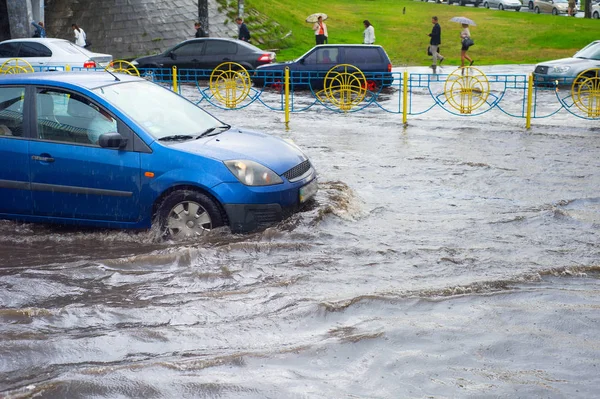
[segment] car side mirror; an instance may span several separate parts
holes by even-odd
[[[169,57],[174,60],[178,59],[177,58],[177,55],[172,51],[170,52],[169,53]]]
[[[103,148],[108,148],[119,149],[124,148],[127,144],[127,139],[120,134],[116,132],[103,133],[99,138],[98,141],[99,146]]]
[[[301,64],[305,64],[305,59],[300,59],[299,62]]]

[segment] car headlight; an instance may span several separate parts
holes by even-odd
[[[563,74],[568,72],[571,68],[570,66],[555,66],[554,68],[553,66],[552,72],[556,74]]]
[[[248,160],[230,160],[224,162],[227,167],[242,184],[249,186],[265,186],[279,184],[283,183],[283,180],[274,172],[268,168],[256,162]]]
[[[131,64],[135,66],[139,65],[139,64],[136,60],[132,60],[134,61],[131,61]]]

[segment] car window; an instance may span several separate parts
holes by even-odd
[[[305,57],[303,59],[303,63],[306,65],[312,65],[317,64],[317,51],[313,51]]]
[[[22,87],[0,87],[0,136],[23,136],[23,109],[25,89]]]
[[[117,120],[108,112],[89,100],[79,95],[69,93],[54,89],[40,89],[37,93],[36,103],[38,135],[39,139],[71,143],[90,144],[96,145],[101,134],[111,132],[118,132]]]
[[[377,64],[381,64],[382,62],[381,56],[377,48],[369,48],[365,47],[363,48],[347,48],[345,52],[345,63],[354,65]]]
[[[204,44],[204,42],[193,42],[182,45],[174,50],[172,52],[178,56],[197,56],[202,55]]]
[[[40,43],[32,42],[22,42],[18,55],[18,57],[52,57],[52,52],[46,46]]]
[[[329,64],[330,63],[337,63],[339,50],[338,48],[333,47],[331,48],[321,48],[317,49],[316,54],[316,59],[317,63]]]
[[[211,40],[206,43],[205,55],[212,55],[233,54],[237,54],[237,44],[230,42],[217,40],[213,41]]]
[[[20,43],[16,42],[10,42],[12,43],[8,43],[0,44],[0,57],[5,58],[16,58],[17,56]]]
[[[585,47],[574,55],[574,57],[579,58],[585,58],[595,60],[600,60],[600,42],[596,43],[594,43],[589,45]]]

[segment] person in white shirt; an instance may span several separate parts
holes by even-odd
[[[375,40],[375,37],[374,28],[368,20],[364,20],[363,23],[365,27],[365,29],[363,33],[363,44],[374,44]]]
[[[85,47],[86,45],[86,35],[83,29],[81,29],[78,25],[74,24],[72,24],[72,28],[74,33],[75,39],[75,44],[81,47]]]

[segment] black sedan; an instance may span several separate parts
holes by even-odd
[[[198,38],[185,41],[169,49],[162,54],[137,58],[132,63],[139,68],[170,68],[174,66],[181,69],[213,69],[223,62],[235,62],[252,71],[261,65],[268,64],[274,61],[276,57],[274,52],[264,51],[253,45],[243,41],[225,38]]]

